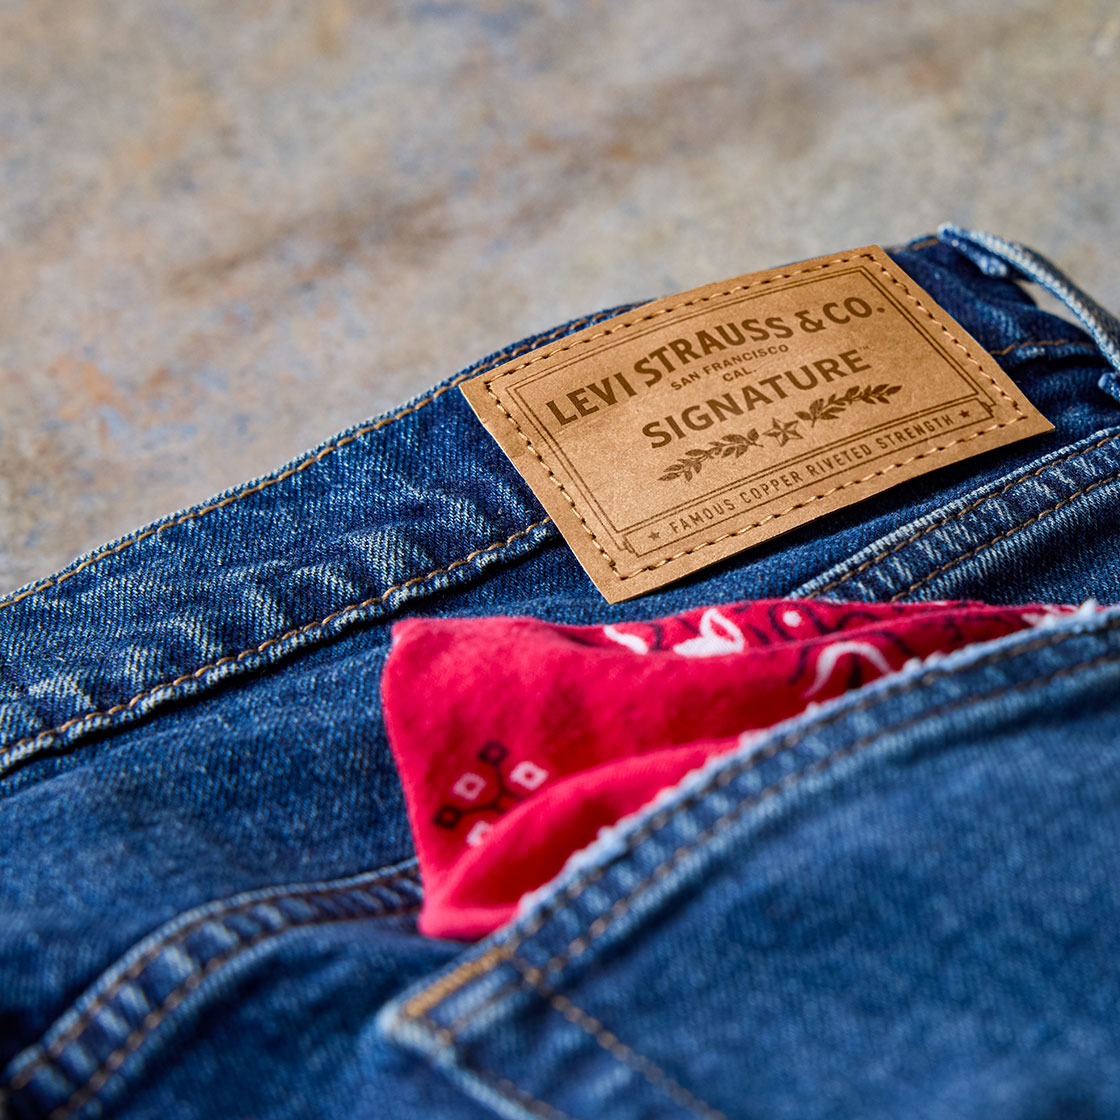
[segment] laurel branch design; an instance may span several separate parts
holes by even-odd
[[[705,448],[691,449],[675,462],[660,476],[660,480],[667,481],[681,477],[688,482],[699,472],[704,462],[714,459],[732,457],[738,458],[760,443],[759,431],[753,428],[745,434],[733,433],[713,442]]]
[[[807,410],[796,410],[797,419],[783,424],[775,419],[774,426],[762,434],[774,437],[779,446],[783,446],[792,439],[803,438],[797,430],[798,420],[804,421],[814,428],[818,422],[835,420],[850,406],[857,403],[872,405],[888,403],[891,396],[901,391],[902,386],[883,383],[877,385],[853,386],[842,394],[832,393],[826,398],[818,398],[810,403]],[[741,456],[763,443],[758,428],[752,428],[746,434],[734,433],[723,436],[704,447],[691,449],[670,465],[660,477],[661,482],[682,478],[687,482],[700,472],[704,463],[718,459]]]
[[[852,386],[843,394],[832,393],[826,398],[819,398],[811,402],[807,411],[796,411],[797,417],[808,422],[811,426],[815,426],[818,421],[835,419],[852,404],[859,402],[870,404],[887,404],[889,397],[901,390],[901,385],[889,385],[884,383],[873,386]]]

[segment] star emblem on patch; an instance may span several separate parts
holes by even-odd
[[[779,447],[783,446],[791,440],[804,438],[798,430],[798,420],[793,420],[785,423],[775,418],[773,425],[762,434],[775,438]]]

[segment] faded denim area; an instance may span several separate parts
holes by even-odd
[[[401,791],[383,734],[378,688],[391,620],[413,614],[528,614],[577,624],[646,617],[722,600],[794,594],[883,600],[975,597],[997,602],[1120,600],[1120,410],[1116,322],[1032,253],[990,237],[949,229],[892,254],[1005,368],[1056,430],[924,476],[769,542],[654,595],[607,607],[454,386],[464,378],[618,310],[575,322],[491,356],[396,412],[352,429],[277,472],[137,532],[0,602],[0,852],[0,1065],[14,1116],[386,1115],[390,1116],[975,1115],[1049,1116],[1116,1106],[1114,991],[1088,996],[1088,973],[1114,959],[1117,786],[1100,748],[1115,725],[1114,620],[1070,621],[1068,640],[1006,639],[997,658],[965,650],[946,674],[839,702],[826,725],[712,786],[680,795],[686,808],[600,856],[593,883],[541,905],[551,909],[475,948],[419,938],[413,925],[419,897]],[[1037,309],[1019,279],[1044,281],[1084,326]],[[1049,966],[1076,947],[1072,974]],[[710,838],[691,843],[742,805]]]

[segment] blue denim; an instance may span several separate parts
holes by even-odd
[[[786,595],[885,600],[971,597],[995,602],[1120,600],[1120,325],[1040,256],[987,234],[946,227],[891,254],[998,359],[1055,430],[910,481],[631,603],[605,605],[523,483],[452,387],[518,353],[619,311],[584,318],[490,356],[395,412],[347,431],[280,470],[135,532],[0,602],[0,1108],[14,1117],[604,1117],[1051,1117],[1120,1115],[1120,770],[1112,756],[1120,729],[1120,610],[1085,613],[908,669],[812,711],[695,774],[591,847],[510,924],[476,945],[422,938],[414,926],[421,892],[399,781],[385,741],[378,686],[393,620],[412,615],[528,614],[581,624],[645,617],[716,601]],[[1019,283],[1043,282],[1081,324],[1038,310]]]

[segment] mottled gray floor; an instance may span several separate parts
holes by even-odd
[[[1027,241],[1058,260],[1109,306],[1120,307],[1120,7],[1104,0],[914,3],[762,0],[703,4],[618,0],[576,4],[234,0],[0,0],[0,592],[35,578],[134,526],[272,467],[341,428],[390,407],[493,348],[582,312],[868,242],[897,243],[950,219]]]

